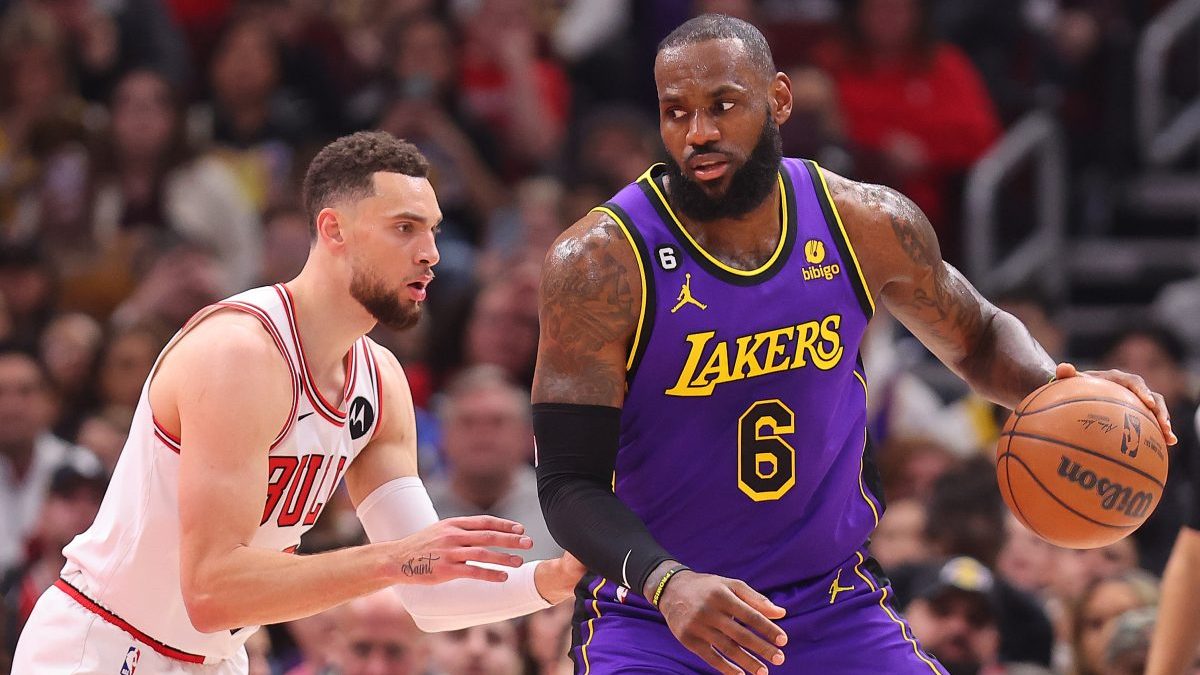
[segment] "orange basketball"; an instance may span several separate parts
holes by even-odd
[[[997,448],[997,478],[1003,498],[1016,517],[1029,529],[1051,543],[1069,548],[1095,548],[1114,542],[1131,533],[1148,518],[1160,501],[1168,469],[1167,447],[1156,418],[1135,394],[1118,384],[1098,378],[1081,376],[1052,382],[1027,395],[1005,424]]]

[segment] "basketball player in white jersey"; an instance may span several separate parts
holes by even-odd
[[[434,236],[441,214],[427,176],[428,164],[413,146],[381,132],[363,132],[334,141],[312,161],[304,182],[304,199],[315,241],[303,272],[289,283],[247,291],[199,312],[165,347],[143,389],[128,440],[94,525],[66,547],[62,578],[40,598],[19,641],[12,672],[69,674],[246,673],[245,641],[258,625],[305,617],[384,587],[394,586],[417,623],[426,630],[448,630],[522,615],[569,597],[584,569],[571,557],[522,564],[521,557],[483,547],[530,548],[520,524],[486,515],[439,521],[417,474],[413,407],[404,374],[393,356],[363,336],[378,322],[400,329],[415,323],[438,257]],[[371,544],[315,555],[293,554],[343,476]]]

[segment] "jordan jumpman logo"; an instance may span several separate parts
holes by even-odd
[[[829,590],[830,600],[830,604],[833,604],[837,596],[841,592],[854,590],[855,586],[840,586],[840,576],[842,571],[840,568],[837,574],[831,585]]]
[[[693,297],[690,288],[691,273],[685,273],[685,281],[677,298],[678,302],[670,312],[675,313],[685,305],[691,304],[696,306],[703,310],[707,310],[707,305],[700,302]]]

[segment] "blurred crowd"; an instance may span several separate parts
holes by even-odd
[[[310,240],[297,189],[308,161],[325,142],[354,129],[379,128],[413,141],[429,158],[444,219],[436,281],[422,323],[402,335],[379,329],[372,336],[397,354],[408,376],[417,410],[421,468],[441,516],[490,513],[525,522],[539,558],[558,554],[536,502],[528,392],[538,336],[537,291],[542,257],[560,231],[662,158],[651,66],[657,40],[693,14],[714,11],[746,18],[762,28],[793,85],[796,109],[782,130],[786,155],[814,158],[833,172],[902,189],[932,217],[948,260],[961,258],[962,178],[975,162],[1025,112],[1048,109],[1064,123],[1079,205],[1132,169],[1132,72],[1135,37],[1166,0],[249,0],[0,0],[0,637],[0,673],[32,604],[57,576],[64,544],[91,522],[123,444],[144,382],[165,342],[198,308],[242,289],[292,278],[304,263]],[[1100,354],[1070,354],[1053,305],[1035,291],[1014,291],[997,301],[1027,324],[1053,357],[1138,373],[1167,398],[1180,437],[1163,501],[1147,525],[1123,542],[1092,551],[1058,550],[1017,525],[1000,499],[990,458],[1006,412],[931,375],[926,353],[884,315],[872,324],[863,353],[871,385],[870,430],[889,508],[871,545],[919,639],[957,673],[1116,675],[1141,672],[1162,567],[1194,501],[1191,474],[1196,456],[1194,345],[1157,326],[1118,326]],[[422,635],[392,594],[383,593],[255,635],[250,644],[254,674],[569,674],[570,606],[561,606],[521,620],[444,634]],[[360,542],[364,535],[344,494],[302,545],[310,553]],[[1093,210],[1072,208],[1072,219],[1086,219]]]

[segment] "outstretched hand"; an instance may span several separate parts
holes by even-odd
[[[1140,376],[1117,370],[1091,371],[1078,371],[1073,364],[1064,362],[1057,365],[1055,378],[1059,380],[1077,376],[1094,377],[1108,380],[1125,387],[1134,393],[1155,415],[1168,445],[1175,445],[1178,440],[1172,429],[1169,412],[1163,396],[1151,390]]]
[[[532,545],[531,539],[524,535],[524,527],[514,521],[488,516],[480,515],[444,519],[392,544],[396,549],[392,557],[396,568],[392,575],[397,583],[424,585],[435,584],[458,578],[470,578],[500,583],[508,578],[505,571],[469,563],[485,563],[505,567],[519,567],[523,561],[520,556],[497,551],[492,548],[529,549]]]
[[[557,604],[574,596],[574,589],[586,571],[586,567],[576,558],[568,552],[564,552],[562,556],[556,559],[542,561],[535,571],[535,584],[540,595],[551,604]]]

